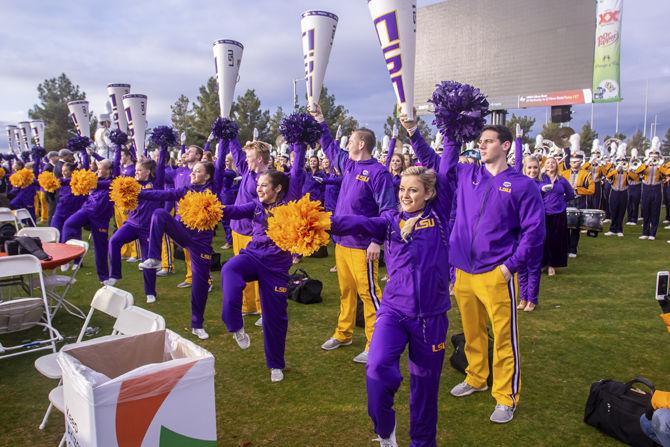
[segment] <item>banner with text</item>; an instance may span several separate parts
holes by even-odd
[[[596,0],[596,26],[593,83],[593,102],[596,103],[621,101],[620,74],[620,59],[621,25],[623,0]]]

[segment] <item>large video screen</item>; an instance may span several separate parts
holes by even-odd
[[[451,80],[468,83],[480,88],[488,97],[492,109],[513,109],[526,107],[591,103],[595,33],[596,3],[592,0],[449,0],[417,9],[416,98],[419,114],[428,110],[427,100],[431,95],[437,82]]]

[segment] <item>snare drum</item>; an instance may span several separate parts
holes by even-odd
[[[571,207],[566,208],[567,218],[567,227],[571,229],[579,229],[580,225],[580,221],[581,211],[577,208]]]
[[[595,209],[582,209],[581,212],[581,228],[585,230],[595,232],[599,232],[603,230],[602,223],[605,217],[605,212],[601,210]]]

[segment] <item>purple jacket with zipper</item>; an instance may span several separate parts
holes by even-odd
[[[369,217],[379,216],[381,212],[395,209],[396,203],[391,175],[383,165],[373,158],[362,161],[354,161],[349,158],[348,152],[341,150],[337,141],[333,140],[326,122],[321,123],[322,130],[321,145],[332,166],[336,167],[342,174],[342,184],[335,211],[335,215],[357,215]],[[350,248],[366,249],[372,241],[379,243],[382,241],[363,234],[353,234],[344,236],[334,236],[333,240],[339,245]]]

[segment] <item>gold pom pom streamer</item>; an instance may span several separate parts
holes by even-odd
[[[73,172],[71,178],[70,185],[73,195],[77,196],[88,195],[96,188],[98,179],[95,173],[89,170],[80,169]]]
[[[51,171],[42,171],[38,176],[38,182],[41,188],[45,191],[51,193],[55,192],[61,187],[61,183]]]
[[[0,167],[0,179],[3,179],[4,178],[6,174],[6,170],[4,168]]]
[[[142,188],[139,182],[131,177],[121,176],[114,179],[111,184],[109,194],[111,200],[122,210],[127,211],[131,211],[137,208],[138,204],[138,197]]]
[[[178,203],[178,214],[181,218],[181,221],[187,228],[200,231],[213,231],[223,216],[223,206],[215,194],[208,190],[202,192],[189,191]]]
[[[267,234],[280,249],[304,256],[308,256],[317,251],[320,247],[328,244],[330,238],[328,232],[330,230],[332,213],[324,211],[319,201],[311,201],[308,194],[297,201],[290,202],[272,209],[268,222]]]
[[[34,174],[32,170],[26,168],[22,168],[17,171],[10,176],[9,180],[12,186],[16,188],[24,188],[30,185],[34,182]]]

